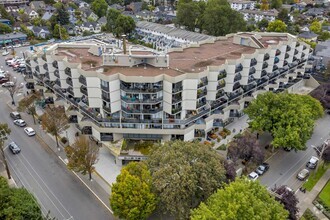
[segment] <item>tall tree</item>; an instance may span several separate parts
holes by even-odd
[[[310,93],[310,95],[321,102],[322,106],[326,109],[330,109],[330,83],[324,83],[326,84],[322,84],[315,89]],[[329,66],[329,72],[330,70],[330,65]],[[328,63],[330,64],[330,62]]]
[[[66,29],[62,26],[58,24],[57,23],[54,27],[53,32],[53,37],[63,40],[65,40],[69,39],[69,36]]]
[[[68,123],[68,119],[65,113],[65,112],[64,108],[60,106],[58,107],[51,107],[49,106],[45,108],[45,112],[42,116],[41,119],[42,127],[49,133],[55,137],[56,141],[57,147],[59,147],[58,140],[59,134],[64,128]]]
[[[257,23],[258,28],[263,31],[268,27],[269,21],[267,19],[263,18],[262,20]]]
[[[278,93],[268,92],[257,96],[257,99],[253,100],[245,110],[245,113],[249,116],[250,120],[249,124],[252,130],[258,130],[267,131],[271,133],[273,137],[272,145],[277,148],[280,147],[288,147],[297,150],[302,150],[306,149],[305,144],[310,138],[312,134],[315,120],[323,115],[323,108],[319,101],[308,95],[301,95],[285,93]]]
[[[41,97],[40,93],[33,93],[29,95],[20,100],[18,104],[18,111],[22,112],[23,111],[27,111],[31,114],[33,118],[34,124],[36,124],[35,119],[36,113],[35,102],[41,98]]]
[[[9,22],[13,25],[15,21],[14,17],[7,12],[3,4],[1,4],[0,7],[0,15],[1,15],[0,17],[3,19],[7,19],[11,21]]]
[[[24,85],[23,83],[18,83],[17,78],[12,75],[13,74],[8,74],[9,81],[13,82],[14,83],[10,86],[4,87],[7,89],[12,100],[12,104],[15,105],[14,95],[21,91],[22,91],[22,89]]]
[[[198,3],[194,1],[189,1],[181,0],[183,1],[179,1],[177,9],[177,15],[176,20],[178,25],[179,24],[181,26],[185,26],[187,30],[191,31],[195,31],[197,20],[198,17],[200,17]]]
[[[62,3],[60,7],[57,11],[57,15],[58,23],[61,25],[66,25],[70,23],[70,16],[67,10],[63,4]]]
[[[11,27],[10,26],[6,24],[0,23],[0,34],[2,34],[11,33],[12,31]]]
[[[99,17],[102,17],[106,15],[107,13],[108,5],[106,1],[104,0],[94,0],[92,4],[91,3],[91,8],[95,14]]]
[[[111,190],[110,203],[111,207],[114,212],[114,215],[122,219],[145,219],[155,210],[156,206],[156,197],[154,193],[152,193],[152,180],[150,172],[148,169],[146,164],[142,162],[132,162],[122,169],[120,174],[117,176],[116,181],[112,186]]]
[[[71,146],[67,146],[65,149],[66,154],[68,158],[68,162],[67,166],[71,169],[75,171],[80,172],[84,175],[88,173],[90,181],[92,178],[92,173],[95,169],[94,165],[98,162],[99,148],[95,143],[91,141],[85,136],[79,136],[76,140],[74,144]]]
[[[203,28],[208,34],[216,36],[222,36],[227,34],[245,30],[246,23],[245,22],[242,15],[238,12],[231,9],[227,1],[219,0],[211,0],[207,2],[205,11],[203,17]]]
[[[159,200],[159,209],[163,212],[174,216],[180,219],[189,217],[190,209],[195,207],[209,196],[226,181],[224,165],[221,161],[224,160],[213,149],[207,146],[197,143],[178,141],[168,142],[154,146],[148,158],[147,163],[153,179],[153,186]]]
[[[287,27],[285,23],[283,21],[279,20],[274,20],[276,21],[269,22],[267,29],[268,32],[285,32],[287,31]]]
[[[283,8],[284,9],[281,9],[278,15],[277,19],[281,20],[282,21],[287,24],[290,22],[290,18],[289,13],[287,9]]]
[[[294,192],[295,191],[290,190],[287,186],[283,185],[281,186],[272,190],[278,195],[276,198],[276,200],[283,204],[285,209],[289,212],[289,219],[294,220],[298,219],[297,218],[297,214],[299,213],[298,203],[299,201]]]
[[[120,11],[116,10],[117,9],[110,8],[107,14],[107,20],[106,27],[108,31],[113,32],[116,26],[116,21],[119,15],[121,14]]]
[[[7,138],[7,136],[11,133],[11,129],[7,126],[9,125],[5,123],[0,123],[0,149],[3,163],[5,167],[7,173],[8,179],[11,179],[11,176],[4,151],[4,142]],[[1,195],[0,197],[1,199]]]
[[[276,201],[268,192],[266,188],[257,181],[250,181],[246,179],[237,179],[235,181],[218,190],[215,194],[211,195],[205,203],[202,202],[197,209],[192,210],[192,220],[213,219],[218,219],[235,220],[239,219],[243,220],[256,219],[265,219],[280,220],[288,218],[288,213],[279,202]]]
[[[324,150],[322,156],[323,161],[326,163],[330,163],[330,145],[328,145]]]
[[[123,34],[129,35],[135,28],[135,21],[131,17],[120,14],[117,18],[115,22],[115,28],[113,32],[117,37],[119,37]]]
[[[24,188],[10,188],[7,181],[4,177],[0,176],[0,219],[43,219],[40,207],[33,195]]]
[[[312,30],[313,32],[318,34],[319,33],[322,31],[322,26],[320,22],[316,20],[312,22],[309,28],[311,32]]]
[[[282,0],[271,0],[271,8],[274,9],[280,9],[282,6]]]
[[[261,3],[260,8],[262,11],[266,11],[269,10],[269,5],[268,0],[261,0]]]

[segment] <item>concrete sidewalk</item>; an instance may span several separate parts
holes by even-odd
[[[330,170],[329,168],[319,180],[310,192],[306,191],[306,193],[304,193],[299,190],[297,191],[296,195],[299,201],[298,206],[300,208],[299,212],[299,216],[302,216],[306,209],[308,208],[321,220],[328,220],[328,219],[320,210],[316,208],[312,202],[316,199],[319,194],[330,179]]]

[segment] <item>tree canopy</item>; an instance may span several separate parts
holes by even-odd
[[[42,214],[39,205],[33,195],[23,188],[10,188],[7,181],[4,177],[0,176],[0,219],[42,219]]]
[[[131,17],[120,14],[117,18],[115,22],[115,27],[113,31],[114,34],[118,37],[122,35],[123,34],[129,35],[135,28],[135,21]]]
[[[299,201],[294,192],[295,191],[290,190],[287,186],[283,185],[279,187],[272,190],[280,196],[275,199],[280,202],[289,213],[289,219],[294,220],[298,219],[297,218],[297,215],[299,211],[298,204]]]
[[[322,30],[322,26],[320,22],[316,20],[312,22],[309,28],[311,32],[312,31],[315,33],[320,33]]]
[[[107,14],[108,6],[107,2],[104,0],[94,0],[91,5],[91,8],[93,11],[99,18],[105,16]]]
[[[274,20],[276,21],[269,22],[267,29],[268,32],[286,32],[287,30],[287,26],[283,21],[279,20]]]
[[[121,173],[117,176],[116,181],[112,186],[110,200],[110,204],[115,216],[117,216],[121,219],[145,219],[155,210],[156,206],[156,197],[154,193],[152,193],[152,180],[150,172],[148,169],[146,164],[142,162],[131,162],[125,167],[121,170]]]
[[[55,24],[53,31],[53,37],[63,40],[65,40],[69,39],[69,36],[66,29],[62,26],[58,24]]]
[[[61,2],[61,6],[57,9],[57,19],[60,25],[66,25],[70,23],[70,16],[67,10],[63,4]]]
[[[224,168],[224,163],[220,155],[217,154],[213,149],[208,146],[203,145],[199,143],[178,141],[173,141],[154,146],[147,160],[147,163],[153,179],[153,186],[159,200],[159,207],[162,212],[172,215],[178,218],[188,218],[189,216],[190,209],[195,207],[202,201],[208,197],[226,181],[226,172]]]
[[[190,1],[182,0],[178,2],[177,11],[177,15],[176,20],[177,24],[182,25],[180,26],[185,26],[187,30],[191,31],[195,31],[195,28],[199,28],[202,32],[203,14],[206,4],[204,1]]]
[[[249,116],[250,120],[249,124],[252,130],[256,130],[267,131],[271,133],[273,137],[272,145],[277,148],[280,147],[286,147],[298,150],[304,150],[307,140],[309,140],[312,134],[315,120],[319,118],[323,115],[323,108],[319,101],[308,95],[301,95],[285,93],[280,93],[266,92],[266,93],[258,95],[257,99],[253,100],[250,104],[244,111]]]
[[[278,19],[282,21],[287,24],[290,22],[290,18],[289,13],[287,9],[283,8],[284,9],[281,9],[278,15]]]
[[[279,202],[276,201],[275,198],[270,195],[266,188],[257,181],[250,181],[246,179],[236,179],[236,181],[232,182],[219,190],[208,198],[206,202],[202,202],[199,207],[193,210],[192,211],[191,220],[217,219],[234,220],[267,219],[278,220],[287,219],[288,213]]]
[[[2,34],[11,33],[12,31],[11,27],[10,26],[6,24],[0,23],[0,34]]]
[[[322,84],[311,92],[311,96],[320,101],[322,105],[325,109],[330,109],[330,83],[324,83],[326,84]],[[330,65],[329,66],[330,68]]]
[[[282,6],[282,0],[271,0],[270,3],[271,8],[278,9],[280,9]]]
[[[112,33],[116,26],[116,20],[121,13],[119,13],[121,12],[115,9],[111,8],[110,8],[107,14],[107,18],[106,29]]]

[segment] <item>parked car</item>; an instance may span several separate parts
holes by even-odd
[[[312,156],[308,162],[307,161],[306,167],[310,169],[315,169],[318,163],[319,159],[317,157],[313,156]]]
[[[13,154],[17,154],[21,152],[21,150],[15,142],[11,142],[8,146],[10,150],[11,150]]]
[[[15,125],[17,125],[21,127],[25,127],[26,126],[26,122],[25,121],[21,119],[18,119],[13,121]]]
[[[25,127],[27,128],[24,128],[25,133],[29,136],[34,136],[36,134],[33,128],[29,127]]]
[[[2,56],[6,56],[10,53],[7,51],[3,51],[2,54]]]
[[[1,78],[0,79],[0,84],[1,84],[5,83],[9,81],[9,78],[5,77]]]
[[[14,82],[9,81],[4,83],[3,82],[2,87],[14,87],[15,83],[14,85]]]
[[[256,181],[258,179],[259,175],[255,172],[251,172],[248,176],[249,179],[253,181]]]
[[[260,175],[263,175],[267,170],[268,172],[269,166],[269,164],[267,163],[262,163],[256,170],[255,172]]]
[[[10,117],[14,119],[14,120],[21,119],[21,116],[19,112],[13,111],[15,112],[11,112],[10,115]]]
[[[298,179],[303,181],[304,180],[308,177],[310,173],[309,174],[309,170],[305,169],[301,170],[297,175],[297,177]]]

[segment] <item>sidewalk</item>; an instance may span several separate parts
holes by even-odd
[[[304,193],[299,190],[297,191],[296,195],[299,201],[298,206],[300,208],[299,212],[299,216],[302,216],[306,209],[308,208],[321,220],[327,220],[328,218],[319,210],[315,207],[313,203],[312,203],[330,179],[330,169],[328,169],[320,179],[310,192],[308,192]]]

